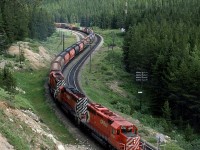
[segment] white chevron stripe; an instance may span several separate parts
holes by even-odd
[[[60,86],[64,86],[66,84],[65,80],[59,80],[56,85],[56,87],[54,91],[54,97],[56,97],[59,91]]]
[[[137,150],[139,147],[139,142],[140,138],[136,137],[135,138],[131,137],[127,139],[126,150]]]
[[[79,99],[78,99],[76,107],[76,112],[78,116],[81,116],[82,114],[86,114],[87,109],[88,99],[86,98],[81,98]]]
[[[129,145],[133,143],[134,138],[131,137],[127,139],[127,145]]]

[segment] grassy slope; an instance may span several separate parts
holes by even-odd
[[[92,68],[90,73],[89,70],[89,64],[87,64],[83,71],[81,75],[81,83],[84,90],[89,97],[96,102],[110,108],[111,110],[116,111],[116,110],[122,112],[124,117],[129,118],[131,116],[135,119],[137,119],[145,125],[153,127],[163,133],[163,126],[158,122],[162,122],[158,119],[154,119],[151,115],[145,115],[144,112],[148,110],[148,105],[147,101],[148,97],[147,95],[142,97],[143,104],[142,108],[143,114],[139,113],[139,98],[137,95],[138,85],[134,84],[134,77],[126,72],[123,65],[122,61],[123,57],[123,53],[120,47],[122,46],[122,37],[119,30],[103,30],[96,29],[96,32],[103,36],[105,41],[104,45],[92,58]],[[144,125],[138,124],[139,132],[143,138],[156,145],[157,141],[155,137],[150,136],[149,130],[148,132],[148,127],[142,126]],[[112,48],[108,49],[108,45],[112,42],[112,32],[116,33],[115,34],[115,42],[117,46],[116,46],[112,52]],[[171,142],[164,147],[167,149],[172,149],[177,150],[181,148],[173,142]]]
[[[44,84],[47,80],[49,69],[42,69],[37,71],[31,72],[23,71],[25,72],[15,72],[15,73],[19,87],[26,91],[26,95],[21,96],[29,100],[29,102],[33,108],[44,122],[44,123],[48,125],[51,130],[53,130],[53,131],[60,140],[65,143],[74,143],[75,141],[64,126],[57,118],[54,113],[49,107],[46,103],[45,99],[45,95]],[[62,49],[61,38],[62,32],[57,32],[57,34],[55,34],[51,37],[45,42],[41,43],[47,48],[48,48],[50,53],[58,54]],[[64,32],[67,37],[65,41],[65,43],[66,47],[71,45],[76,42],[76,40],[74,36],[69,32]]]
[[[17,81],[17,86],[27,93],[26,94],[20,93],[16,94],[15,96],[9,95],[2,91],[0,93],[0,99],[9,102],[13,106],[17,108],[21,108],[26,109],[31,108],[52,131],[58,138],[60,140],[65,143],[74,143],[76,142],[72,135],[69,134],[68,131],[55,115],[45,100],[45,93],[44,84],[47,80],[50,64],[50,62],[48,67],[37,70],[27,69],[23,71],[14,71],[13,74]],[[35,52],[38,46],[42,45],[48,49],[51,54],[57,54],[62,50],[62,46],[60,43],[61,32],[56,33],[45,42],[40,43],[36,41],[29,39],[25,40],[31,43],[29,44]],[[19,142],[12,141],[18,137],[19,133],[14,131],[15,127],[12,127],[6,124],[7,121],[1,116],[0,125],[5,122],[7,128],[2,128],[3,134],[6,138],[8,138],[15,147],[22,145],[23,149],[27,149],[28,145],[29,145],[25,137],[21,137],[22,140],[18,140]],[[68,36],[65,42],[66,47],[76,42],[76,38],[71,33],[64,33]],[[9,60],[16,61],[17,58],[9,58]],[[13,135],[7,134],[12,131]]]

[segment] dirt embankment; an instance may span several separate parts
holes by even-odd
[[[22,110],[9,107],[8,104],[0,100],[0,111],[4,112],[3,113],[10,122],[12,124],[16,124],[16,130],[18,125],[20,128],[24,128],[24,125],[20,125],[19,122],[20,122],[26,125],[28,129],[29,128],[30,128],[32,133],[30,135],[26,135],[27,139],[32,142],[30,143],[30,145],[31,149],[38,150],[42,147],[45,147],[45,149],[65,150],[85,150],[89,149],[85,146],[83,145],[73,145],[67,144],[65,145],[59,141],[57,139],[51,132],[51,131],[45,124],[41,123],[39,117],[29,110]],[[8,142],[5,137],[0,134],[0,150],[14,150],[14,147],[10,144]],[[51,145],[47,145],[44,140],[44,139],[48,139],[52,143]],[[31,137],[35,137],[33,138],[31,140]],[[32,143],[37,143],[35,144],[31,145],[33,144]],[[20,139],[20,134],[19,137]],[[17,121],[17,125],[16,123]]]
[[[37,69],[47,66],[47,64],[49,64],[52,59],[52,58],[46,49],[42,46],[38,46],[39,52],[33,52],[29,46],[27,42],[23,42],[20,49],[21,49],[24,55],[25,59],[25,60],[29,62],[31,67],[34,69]],[[19,50],[19,46],[11,46],[8,50],[8,52],[9,54],[15,56],[13,55],[19,56],[20,50]]]
[[[57,139],[51,132],[51,131],[45,124],[41,123],[39,117],[29,110],[22,110],[9,107],[8,104],[0,99],[0,111],[2,111],[11,124],[16,124],[16,122],[21,122],[27,126],[27,128],[30,128],[32,132],[32,136],[27,134],[27,138],[29,142],[31,139],[31,143],[26,144],[30,145],[31,149],[38,150],[41,148],[41,145],[45,146],[45,149],[66,150],[87,150],[88,148],[84,145],[76,145],[64,144],[57,140]],[[38,48],[39,52],[33,52],[29,46],[29,43],[25,42],[22,42],[21,47],[22,50],[23,48],[23,54],[25,58],[25,62],[23,62],[25,68],[31,67],[33,69],[41,69],[41,68],[49,66],[50,63],[54,56],[51,56],[48,52],[43,46],[39,46]],[[0,150],[13,150],[15,149],[0,132]],[[12,45],[8,50],[8,54],[19,57],[20,51],[18,46]],[[6,60],[4,60],[0,62],[0,68],[2,68],[7,64],[11,63],[14,67],[15,70],[19,69],[14,61]],[[44,140],[44,137],[52,142],[54,146],[46,144]],[[38,143],[34,145],[30,144],[33,143]],[[19,125],[21,129],[23,125]],[[34,136],[34,140],[30,138]],[[21,134],[25,134],[27,133],[23,133]],[[20,139],[20,134],[19,137]]]
[[[12,150],[15,148],[13,146],[9,144],[6,138],[4,138],[0,133],[0,149],[3,150]]]

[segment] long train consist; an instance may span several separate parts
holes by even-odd
[[[85,28],[81,31],[87,34],[85,38],[69,47],[55,57],[51,64],[51,67],[49,77],[49,86],[51,93],[56,101],[57,101],[62,105],[63,109],[69,113],[75,120],[78,125],[86,130],[90,131],[97,138],[107,145],[107,149],[128,150],[142,150],[140,142],[140,137],[137,131],[138,131],[137,127],[120,116],[114,113],[107,108],[99,104],[94,103],[90,102],[86,96],[76,89],[67,87],[62,71],[65,66],[75,57],[81,52],[83,51],[86,46],[94,40],[95,36],[94,32],[87,28]],[[56,24],[56,27],[67,28],[75,30],[79,30],[78,28],[65,25],[67,24]]]

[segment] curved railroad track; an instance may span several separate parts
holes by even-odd
[[[74,87],[83,93],[83,91],[80,86],[79,84],[78,77],[80,69],[83,65],[85,61],[89,58],[93,51],[95,51],[96,47],[97,48],[101,41],[101,37],[100,36],[96,34],[95,36],[95,40],[94,43],[96,43],[88,46],[88,52],[87,49],[85,54],[83,54],[83,55],[77,63],[73,65],[69,71],[69,75],[68,73],[66,80],[69,87]]]
[[[88,46],[84,51],[80,53],[80,55],[75,58],[67,65],[66,65],[62,71],[63,75],[64,75],[66,84],[68,88],[72,87],[76,89],[77,89],[83,93],[83,91],[80,86],[79,84],[78,77],[80,69],[83,65],[85,61],[89,58],[93,51],[95,51],[95,50],[101,42],[102,38],[99,35],[95,34],[95,39],[93,43],[94,44],[88,45]],[[78,138],[80,143],[88,146],[87,150],[100,150],[104,149],[102,146],[93,139],[87,134],[80,133],[80,129],[74,125],[74,121],[73,123],[68,117],[65,117],[63,121],[63,118],[62,120],[66,126],[67,123],[67,128],[68,126],[70,132]],[[141,141],[143,145],[143,150],[156,150],[157,148],[146,142],[143,141],[145,140],[141,140]],[[55,111],[59,113],[57,115],[61,116],[62,118],[64,117],[63,110],[65,109],[60,109],[62,110],[57,110]],[[79,36],[79,40],[83,38],[83,33],[79,32],[75,31],[77,32],[72,31],[75,33]],[[84,143],[83,141],[86,139],[86,140]],[[77,135],[78,133],[78,137]]]
[[[101,41],[101,37],[100,36],[96,34],[95,42],[93,43],[97,43],[91,46],[91,50],[89,50],[81,57],[79,61],[72,66],[70,70],[68,70],[69,72],[66,77],[66,82],[69,88],[70,87],[74,87],[83,93],[83,91],[80,86],[79,84],[78,77],[80,69],[83,65],[85,61],[89,58],[93,51],[95,51],[96,47],[98,46]],[[143,145],[143,149],[146,150],[155,150],[158,149],[149,143],[143,140],[141,140],[141,141]]]
[[[76,138],[78,145],[82,145],[87,148],[83,148],[83,150],[103,150],[104,148],[100,145],[98,141],[94,140],[92,136],[91,137],[88,133],[84,133],[84,131],[77,126],[74,124],[76,124],[73,118],[69,118],[67,112],[64,112],[64,109],[61,109],[62,106],[55,102],[54,98],[51,95],[49,90],[48,83],[45,84],[46,94],[47,100],[49,104],[50,104],[56,115],[74,137]],[[83,63],[88,58],[88,54],[91,53],[89,47],[82,52],[81,52],[79,56],[75,57],[68,65],[66,65],[62,71],[64,76],[66,77],[65,79],[66,83],[78,88],[79,90],[80,88],[78,82],[78,74],[80,67],[84,64],[80,64]],[[86,34],[76,31],[73,31],[73,33],[76,33],[79,38],[76,39],[82,39]],[[69,78],[74,79],[76,78],[76,83],[71,82],[74,80],[68,82],[67,79],[69,75]],[[74,72],[77,75],[73,76]],[[92,49],[93,51],[95,50],[93,49]],[[95,47],[94,45],[93,48]]]

